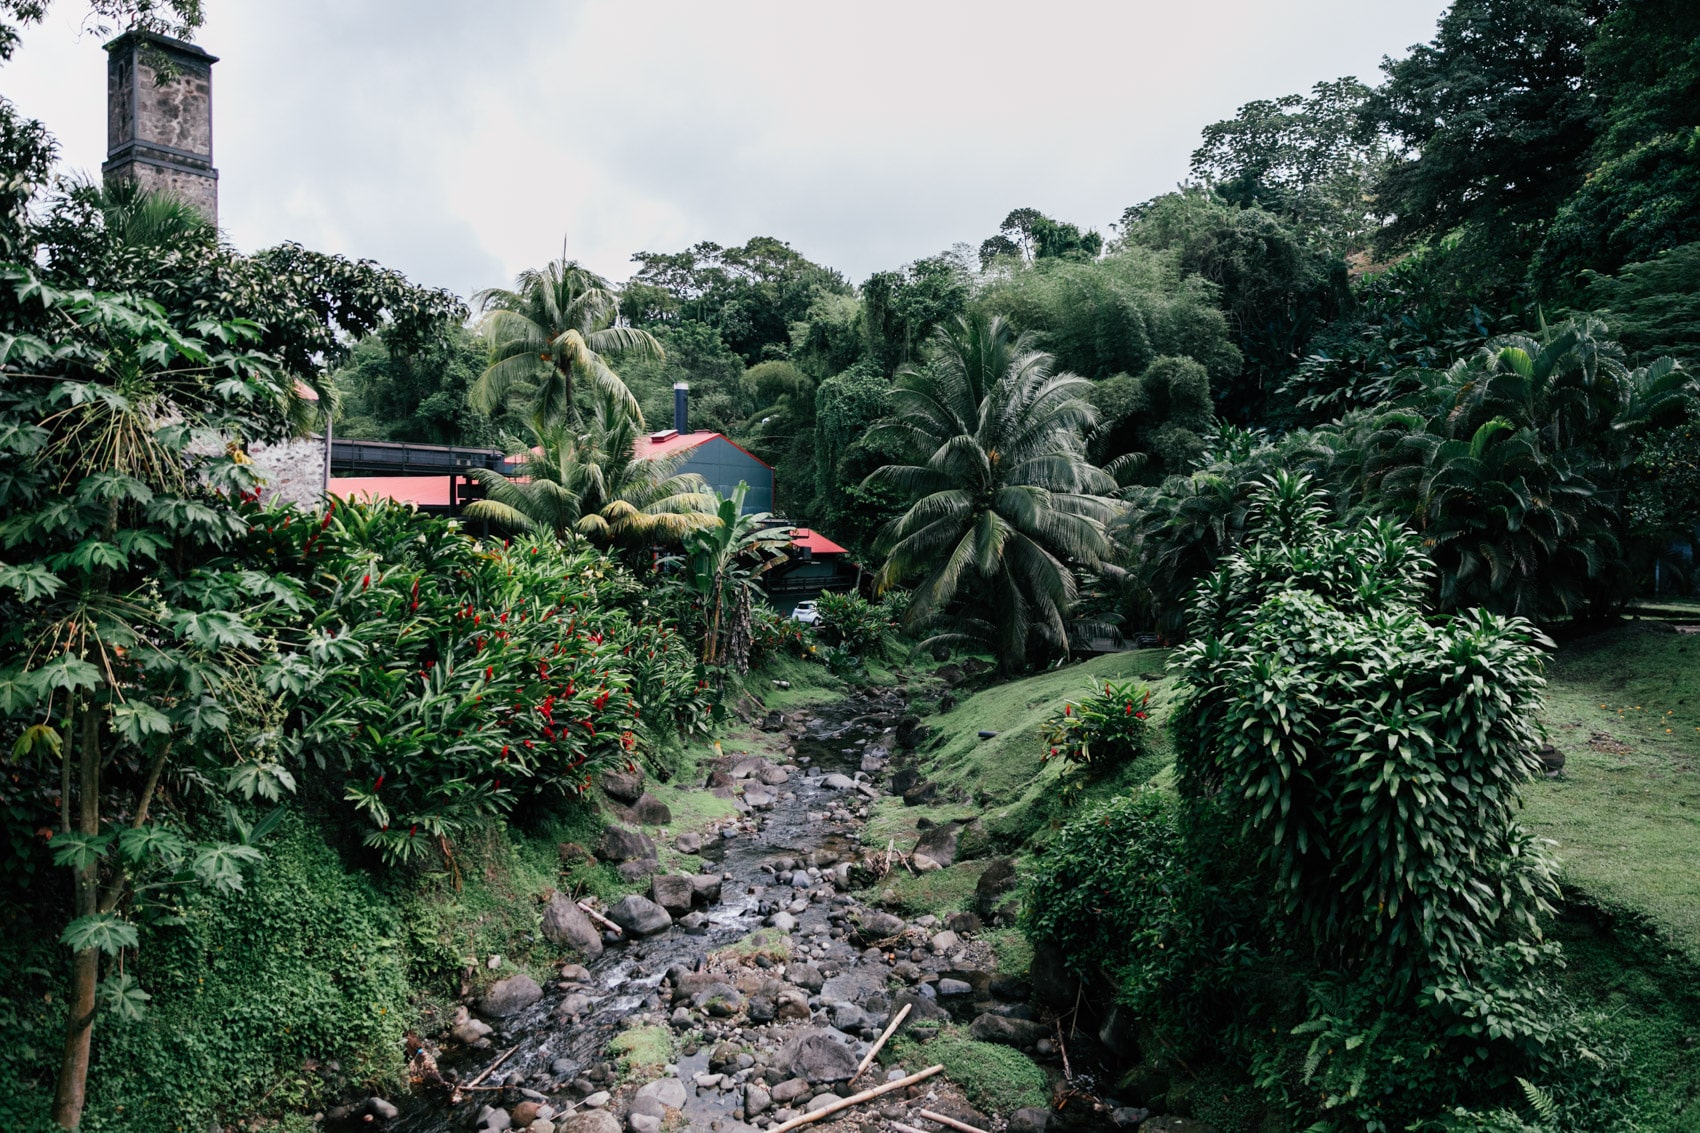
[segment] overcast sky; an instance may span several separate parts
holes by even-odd
[[[196,40],[214,54],[215,162],[220,171],[220,221],[238,247],[250,250],[291,238],[316,249],[374,258],[418,280],[467,294],[559,254],[564,236],[571,256],[618,280],[631,273],[631,253],[773,235],[858,282],[870,273],[990,235],[1011,207],[1028,206],[1105,232],[1125,206],[1167,190],[1184,176],[1201,127],[1253,99],[1306,90],[1316,81],[1351,74],[1375,82],[1381,57],[1432,37],[1441,0],[1122,0],[1115,2],[702,2],[493,0],[208,0],[209,19]],[[0,74],[0,90],[58,135],[65,168],[95,172],[104,157],[104,52],[79,26],[86,4],[59,0]]]

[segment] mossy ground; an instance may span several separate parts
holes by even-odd
[[[609,1053],[615,1057],[621,1083],[651,1079],[659,1076],[665,1066],[673,1061],[675,1052],[672,1033],[667,1027],[659,1025],[645,1025],[629,1028],[613,1038],[609,1044]]]
[[[947,868],[912,875],[900,866],[877,886],[882,905],[900,914],[911,917],[932,914],[943,919],[954,913],[972,910],[976,884],[988,863],[982,860],[957,863]]]
[[[894,1037],[879,1057],[882,1065],[889,1066],[901,1062],[912,1072],[930,1064],[942,1064],[948,1077],[978,1109],[985,1113],[1006,1116],[1023,1107],[1044,1107],[1049,1101],[1047,1073],[1024,1055],[1010,1047],[977,1041],[961,1028],[946,1025],[933,1031],[918,1027]]]

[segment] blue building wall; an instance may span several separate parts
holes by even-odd
[[[750,486],[743,505],[744,514],[773,511],[775,486],[773,470],[723,437],[718,435],[692,449],[690,457],[679,469],[679,473],[696,473],[723,496],[730,496],[741,480]]]

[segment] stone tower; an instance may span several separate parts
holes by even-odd
[[[108,183],[129,178],[154,191],[170,192],[198,208],[216,224],[218,171],[213,167],[211,69],[217,58],[191,44],[146,32],[129,31],[105,45],[108,55],[108,155],[101,172]]]

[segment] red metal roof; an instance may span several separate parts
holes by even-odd
[[[846,554],[848,550],[810,528],[793,528],[793,545],[806,549],[817,555],[828,554]]]
[[[326,489],[330,494],[347,499],[372,498],[386,498],[422,506],[436,506],[445,507],[450,505],[452,478],[447,475],[430,476],[388,476],[334,477],[328,480]]]
[[[735,448],[767,468],[773,468],[742,446],[718,433],[710,431],[698,431],[682,435],[669,430],[663,433],[646,435],[638,438],[634,448],[634,456],[641,459],[654,459],[698,447],[716,438],[724,439]]]

